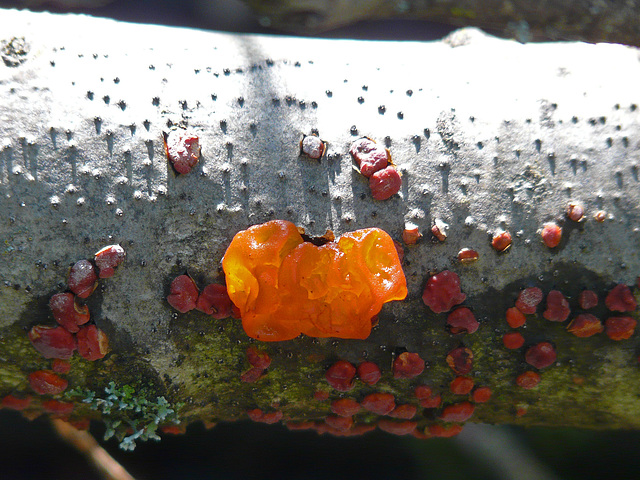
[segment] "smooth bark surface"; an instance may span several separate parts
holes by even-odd
[[[100,280],[98,289],[87,301],[93,322],[108,335],[112,352],[94,363],[74,356],[68,389],[89,389],[100,397],[112,381],[119,392],[127,384],[146,394],[128,405],[165,396],[185,421],[245,419],[247,410],[282,411],[284,421],[323,420],[330,412],[330,402],[344,395],[359,401],[372,392],[392,393],[397,403],[418,405],[413,388],[428,384],[447,406],[467,399],[448,390],[455,375],[446,362],[447,353],[461,345],[474,351],[472,377],[476,386],[489,386],[494,393],[487,403],[477,404],[471,421],[602,427],[639,427],[637,335],[618,342],[601,333],[589,338],[575,338],[565,326],[543,319],[544,301],[520,330],[527,343],[517,351],[504,348],[501,336],[510,330],[504,316],[525,286],[560,290],[569,300],[572,318],[581,312],[577,298],[585,287],[598,293],[599,305],[590,311],[604,322],[610,316],[638,317],[638,312],[608,312],[604,298],[616,284],[626,284],[638,298],[640,222],[638,164],[640,129],[638,51],[617,45],[553,44],[524,45],[491,37],[472,29],[458,31],[440,43],[336,41],[227,35],[162,27],[132,25],[90,18],[5,11],[0,12],[4,64],[0,65],[0,233],[2,253],[0,268],[0,396],[30,394],[27,374],[51,365],[31,347],[25,332],[35,324],[55,325],[47,304],[52,294],[65,291],[69,266],[109,244],[121,243],[128,256],[113,278]],[[370,337],[364,340],[298,338],[287,342],[266,343],[249,340],[237,319],[215,320],[197,311],[178,315],[165,300],[173,277],[188,272],[200,287],[224,280],[218,264],[236,232],[271,219],[289,220],[316,236],[377,226],[400,242],[405,222],[417,223],[424,237],[414,246],[404,245],[408,298],[385,306]],[[448,269],[459,274],[466,304],[481,323],[477,333],[452,335],[445,327],[447,314],[434,314],[420,299],[429,275]],[[367,179],[354,169],[349,144],[365,135],[387,145],[403,180],[400,193],[383,202],[372,200]],[[203,153],[193,172],[178,176],[167,163],[162,134],[177,125],[198,133]],[[373,387],[358,381],[347,395],[331,389],[323,375],[338,360],[376,362],[383,379]],[[531,391],[515,386],[516,376],[533,368],[524,361],[527,348],[545,340],[553,343],[558,361],[541,371],[542,383]],[[421,355],[428,367],[414,379],[393,379],[392,361],[405,350]],[[240,381],[249,366],[245,350],[252,344],[274,360],[264,376],[253,384]],[[315,131],[328,145],[321,162],[300,156],[299,140]],[[549,221],[563,227],[561,245],[550,250],[541,240],[540,230]],[[503,229],[512,233],[513,245],[500,255],[491,246],[492,235]],[[440,409],[419,409],[418,429],[439,423]],[[438,243],[429,232],[437,218],[449,224],[447,240]],[[570,202],[581,204],[587,212],[582,222],[569,221],[565,213]],[[477,250],[479,260],[463,265],[456,256],[463,247]],[[374,426],[379,416],[369,412],[356,414],[356,423]],[[79,403],[72,418],[98,414]],[[314,400],[316,391],[329,392],[329,400]],[[27,412],[41,409],[37,397]],[[86,391],[72,400],[91,399]]]

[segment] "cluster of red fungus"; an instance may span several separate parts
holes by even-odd
[[[76,350],[83,359],[91,361],[102,359],[109,352],[109,342],[105,333],[92,323],[88,306],[82,302],[95,291],[99,279],[109,278],[114,275],[116,267],[125,259],[124,249],[118,245],[110,245],[97,252],[92,262],[88,260],[80,260],[71,267],[67,281],[69,291],[55,294],[50,298],[49,306],[57,326],[41,325],[34,325],[28,333],[28,338],[35,349],[45,358],[51,360],[51,368],[31,372],[27,379],[32,390],[39,395],[54,396],[61,394],[68,386],[68,381],[63,376],[71,370],[70,360]],[[42,410],[60,417],[68,416],[73,410],[75,404],[52,399],[41,402]],[[31,396],[21,398],[9,395],[2,399],[1,406],[22,411],[31,405]]]
[[[399,192],[402,184],[402,180],[394,164],[389,150],[367,137],[362,137],[351,144],[350,149],[350,153],[356,162],[361,174],[369,179],[369,184],[373,198],[376,200],[386,200]]]
[[[169,304],[176,310],[181,313],[186,313],[195,309],[211,316],[216,319],[225,319],[233,314],[233,307],[225,286],[220,284],[209,284],[200,292],[194,280],[187,273],[174,278],[170,285],[170,292],[166,299]]]
[[[598,296],[593,290],[583,290],[578,297],[578,304],[581,312],[571,319],[566,328],[568,332],[580,338],[586,338],[604,332],[610,339],[618,341],[630,338],[633,334],[638,322],[630,316],[611,316],[603,323],[594,314],[585,312],[598,306],[599,302]],[[524,347],[526,342],[524,336],[516,330],[526,324],[527,316],[536,314],[545,297],[541,289],[537,287],[527,287],[520,292],[514,306],[507,309],[505,317],[508,324],[513,330],[504,334],[502,340],[507,349],[518,350]],[[546,340],[527,347],[524,358],[525,362],[535,369],[523,372],[516,379],[516,384],[525,389],[535,388],[541,381],[540,371],[555,364],[557,355],[554,345]],[[571,315],[570,301],[558,290],[550,290],[546,296],[546,307],[541,315],[550,322],[565,323]],[[624,284],[618,284],[609,291],[605,299],[605,306],[609,311],[622,313],[636,311],[637,303],[629,287]]]

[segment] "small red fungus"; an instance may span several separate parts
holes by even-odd
[[[329,393],[325,391],[318,390],[316,391],[315,391],[313,396],[314,400],[319,401],[326,401],[329,397]]]
[[[584,213],[585,213],[584,209],[581,205],[574,203],[570,203],[567,209],[567,217],[571,220],[575,222],[581,222],[584,218]]]
[[[441,396],[439,395],[434,396],[431,388],[425,385],[421,385],[416,387],[414,391],[414,395],[418,398],[420,405],[425,408],[436,408],[440,406],[441,400]]]
[[[66,374],[70,371],[71,367],[71,365],[69,361],[60,359],[53,359],[51,368],[54,372],[62,374]]]
[[[562,228],[554,223],[548,223],[544,225],[542,230],[541,235],[543,241],[548,248],[554,248],[558,246],[561,240],[562,234]]]
[[[458,347],[447,354],[446,361],[450,368],[456,373],[460,375],[466,375],[471,371],[473,364],[473,352],[469,348],[463,347]]]
[[[402,235],[403,242],[408,245],[415,245],[422,236],[419,230],[418,226],[412,223],[406,223]]]
[[[547,307],[543,314],[544,318],[550,321],[557,322],[563,322],[568,318],[570,311],[569,302],[559,290],[551,290],[547,296]]]
[[[177,435],[181,435],[186,433],[186,426],[184,425],[163,425],[161,426],[160,427],[160,431],[164,434]]]
[[[450,390],[453,394],[458,395],[468,395],[474,387],[474,382],[472,378],[468,377],[458,376],[450,384]]]
[[[324,154],[326,150],[326,144],[316,135],[305,135],[300,143],[300,149],[301,153],[311,159],[320,160]]]
[[[460,262],[464,264],[469,264],[474,262],[479,259],[479,255],[477,251],[470,248],[462,248],[458,253],[457,257]]]
[[[460,307],[448,314],[447,323],[449,330],[452,334],[465,333],[473,333],[477,331],[479,324],[471,310],[466,307]]]
[[[430,398],[421,399],[419,402],[420,406],[424,408],[430,409],[437,408],[441,405],[442,400],[440,395],[437,395]]]
[[[175,129],[164,135],[165,148],[168,159],[177,173],[182,174],[186,174],[190,172],[193,167],[197,164],[200,156],[200,148],[198,136],[185,130],[179,129]]]
[[[398,435],[407,435],[412,433],[417,427],[417,422],[413,421],[404,421],[400,422],[392,420],[386,419],[380,419],[378,422],[378,427],[381,430],[391,434]]]
[[[363,137],[353,142],[349,151],[357,163],[361,173],[366,177],[370,177],[376,172],[385,168],[388,164],[391,157],[388,150],[369,138]]]
[[[379,415],[386,415],[393,411],[395,407],[395,400],[393,395],[388,393],[373,393],[365,396],[361,404],[363,408]]]
[[[76,340],[72,334],[64,328],[60,326],[56,327],[50,327],[38,325],[31,328],[28,334],[28,337],[35,349],[47,359],[57,358],[65,360],[71,358],[76,348]]]
[[[526,318],[524,314],[516,307],[512,307],[506,310],[506,320],[510,327],[514,328],[518,328],[522,326],[526,323]]]
[[[432,397],[432,393],[433,394],[432,390],[429,386],[425,385],[420,385],[416,387],[415,386],[414,393],[415,397],[420,400],[425,399]]]
[[[168,303],[175,309],[182,313],[186,313],[195,308],[196,306],[199,294],[198,289],[194,281],[187,275],[180,275],[173,280],[170,286],[170,293],[167,297]]]
[[[464,422],[470,418],[473,414],[475,408],[473,404],[465,401],[460,403],[449,405],[444,408],[439,418],[443,421],[448,422]]]
[[[343,432],[347,431],[352,428],[353,424],[353,419],[350,417],[346,417],[336,416],[330,415],[325,418],[325,422],[328,426],[337,430]]]
[[[397,405],[393,411],[388,414],[390,417],[407,420],[414,418],[417,413],[417,408],[415,405],[407,404]]]
[[[448,224],[437,218],[432,226],[431,231],[434,236],[438,241],[443,242],[447,239],[447,234]]]
[[[254,421],[259,422],[263,415],[263,413],[261,409],[252,409],[247,411],[247,414],[252,421]]]
[[[537,386],[541,382],[541,377],[539,373],[532,371],[526,371],[518,376],[516,379],[516,384],[520,387],[524,389],[531,389]]]
[[[256,367],[252,367],[241,375],[241,381],[245,383],[253,383],[255,382],[264,376],[264,370]]]
[[[556,361],[557,357],[555,349],[550,342],[541,342],[533,346],[529,347],[525,355],[525,361],[530,365],[538,369],[543,369],[553,365]]]
[[[501,231],[493,236],[492,241],[492,246],[496,251],[501,252],[505,251],[509,249],[512,243],[512,238],[510,233],[506,231]]]
[[[271,412],[265,413],[259,421],[263,423],[270,424],[274,424],[282,420],[283,416],[283,412],[279,410],[275,411]]]
[[[516,409],[516,415],[517,417],[521,417],[525,416],[528,412],[528,408],[522,407],[520,407]],[[528,388],[532,388],[534,387],[530,387]]]
[[[11,395],[7,395],[0,402],[0,407],[20,411],[25,409],[30,406],[32,397],[28,395],[22,398]]]
[[[205,287],[199,295],[196,304],[196,309],[216,319],[223,319],[229,317],[231,314],[231,301],[224,285],[216,284],[210,284]]]
[[[73,412],[74,408],[74,404],[67,402],[63,402],[56,400],[48,400],[43,402],[42,403],[42,407],[45,412],[59,416],[64,416],[68,415]]]
[[[519,295],[515,305],[517,309],[521,312],[525,314],[535,314],[537,306],[543,299],[543,294],[541,290],[537,287],[524,288]]]
[[[379,367],[375,363],[371,362],[364,362],[357,366],[357,374],[362,382],[368,385],[374,385],[380,380],[381,376],[381,372]]]
[[[335,400],[331,403],[331,411],[337,415],[344,417],[350,417],[356,414],[360,411],[361,407],[359,403],[352,399],[348,398],[343,398]]]
[[[610,311],[623,312],[634,311],[637,307],[637,303],[628,286],[624,284],[618,284],[611,290],[609,292],[605,300],[605,305]]]
[[[605,322],[606,334],[610,339],[618,341],[630,338],[633,334],[637,325],[637,321],[631,317],[610,317]]]
[[[49,306],[56,322],[70,332],[74,333],[78,331],[79,325],[83,325],[89,321],[90,317],[89,308],[85,305],[80,305],[77,301],[76,297],[71,293],[59,293],[52,296],[49,302]]]
[[[603,332],[604,328],[600,320],[596,317],[590,314],[581,314],[573,319],[567,327],[567,331],[580,338],[585,338]]]
[[[80,260],[73,265],[69,271],[68,284],[71,291],[81,298],[86,298],[94,291],[97,286],[97,277],[94,266],[87,260]]]
[[[480,387],[473,391],[472,398],[475,403],[485,403],[490,400],[492,395],[492,391],[490,387]]]
[[[518,332],[509,332],[504,334],[502,339],[504,346],[508,349],[519,349],[524,345],[525,341],[524,337]]]
[[[94,361],[103,358],[109,351],[109,344],[108,339],[105,333],[94,325],[88,325],[80,328],[80,329],[76,335],[78,344],[78,353],[87,360]]]
[[[607,216],[606,212],[601,210],[602,211],[599,211],[594,214],[594,218],[597,222],[601,223],[605,221]]]
[[[259,351],[255,346],[249,346],[246,351],[247,358],[249,362],[252,366],[263,370],[268,368],[271,363],[271,359],[269,355],[265,352]]]
[[[51,371],[47,370],[41,370],[30,373],[28,377],[28,380],[31,387],[36,393],[43,395],[56,395],[61,393],[68,387],[68,382]]]
[[[380,201],[388,199],[400,191],[402,180],[394,165],[390,165],[372,174],[369,180],[369,185],[374,199]]]
[[[440,313],[449,311],[452,307],[461,303],[465,300],[466,296],[460,289],[460,281],[457,274],[448,270],[443,271],[430,277],[423,292],[422,299],[425,304],[435,313]]]
[[[115,273],[115,268],[124,261],[126,255],[124,249],[119,245],[110,245],[101,249],[95,254],[94,261],[99,271],[99,278],[111,278]]]
[[[356,368],[349,362],[342,360],[340,360],[335,363],[326,371],[325,376],[328,383],[336,390],[344,392],[351,390],[354,386],[353,382],[356,372]]]
[[[590,290],[584,290],[580,293],[578,301],[580,308],[586,310],[596,307],[598,304],[598,296],[594,291]]]
[[[408,379],[413,378],[419,375],[424,371],[425,365],[424,361],[417,353],[403,352],[394,360],[393,367],[393,376],[397,379]]]
[[[456,424],[449,425],[445,426],[437,424],[433,424],[435,425],[430,425],[427,429],[429,435],[436,437],[445,438],[449,438],[458,435],[463,429],[462,425]]]

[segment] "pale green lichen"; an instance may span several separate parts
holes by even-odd
[[[104,398],[100,397],[94,391],[80,388],[70,390],[66,395],[69,399],[81,398],[83,403],[87,403],[92,410],[96,410],[102,413],[102,418],[107,428],[104,437],[105,441],[114,436],[120,441],[119,447],[124,450],[134,450],[136,446],[136,441],[161,440],[157,433],[159,425],[169,423],[180,424],[177,411],[181,408],[182,404],[173,405],[163,397],[156,397],[155,401],[148,400],[144,392],[138,392],[128,384],[118,388],[113,381],[104,389],[105,394]]]

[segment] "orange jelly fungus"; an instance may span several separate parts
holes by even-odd
[[[294,224],[283,220],[275,220],[262,224],[253,226],[236,234],[225,254],[222,262],[230,298],[240,311],[244,330],[250,337],[265,341],[280,341],[292,339],[301,334],[317,337],[331,337],[364,339],[369,336],[372,326],[372,318],[379,313],[384,303],[405,298],[407,294],[406,280],[393,241],[386,232],[376,228],[363,229],[344,234],[337,242],[328,242],[321,246],[305,241]]]

